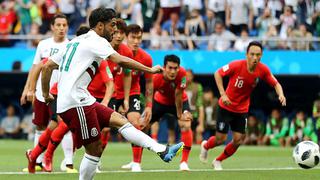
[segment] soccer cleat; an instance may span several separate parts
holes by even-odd
[[[159,152],[157,153],[163,161],[168,162],[169,162],[173,159],[172,158],[176,156],[183,150],[184,144],[185,143],[181,142],[179,143],[174,145],[168,146],[167,146],[165,151],[163,152]]]
[[[96,170],[96,173],[101,173],[102,166],[101,159],[98,163]]]
[[[181,162],[179,168],[180,171],[190,171],[190,167],[189,169],[187,162],[183,161],[185,162]]]
[[[223,170],[222,166],[221,165],[221,161],[217,161],[215,158],[212,163],[213,168],[218,171]]]
[[[208,142],[206,140],[202,141],[202,142],[200,146],[200,151],[199,158],[202,163],[207,163],[208,159],[208,149],[207,151],[204,147],[204,143],[205,144]]]
[[[64,158],[60,165],[60,170],[62,171],[66,171],[67,169],[66,165],[66,161]]]
[[[121,169],[132,169],[132,166],[133,162],[131,162],[127,164],[121,166]]]
[[[132,162],[131,171],[134,172],[141,172],[142,171],[141,168],[141,164],[140,163]]]
[[[31,173],[35,173],[35,171],[36,161],[34,160],[32,160],[31,155],[31,151],[29,148],[26,152],[26,157],[28,161],[28,172]]]
[[[40,165],[36,165],[35,167],[35,171],[38,172],[39,172],[43,171],[42,167]],[[22,171],[24,172],[28,172],[28,168],[23,168]]]
[[[43,160],[43,165],[44,163],[43,170],[46,172],[52,172],[52,159],[47,157],[44,157]]]
[[[66,173],[78,173],[78,170],[74,168],[72,168],[66,167]]]

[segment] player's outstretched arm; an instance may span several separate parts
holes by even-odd
[[[286,106],[286,97],[284,95],[282,87],[280,83],[278,82],[274,87],[275,90],[278,95],[278,98],[282,106]]]
[[[149,73],[158,73],[162,72],[162,67],[158,65],[157,66],[153,66],[152,68],[145,66],[142,64],[132,59],[121,55],[117,53],[116,53],[109,55],[109,59],[114,62],[125,68],[133,69]]]
[[[47,103],[51,101],[52,99],[52,98],[49,93],[49,91],[50,85],[49,85],[52,73],[52,72],[54,69],[58,69],[59,65],[54,62],[50,58],[44,66],[43,65],[42,72],[42,76],[41,80],[42,84],[42,90],[43,96],[46,102]]]
[[[232,104],[231,103],[231,102],[227,95],[226,94],[225,90],[223,86],[223,79],[221,75],[220,75],[218,71],[216,71],[214,75],[217,86],[222,99],[222,102],[226,105]]]

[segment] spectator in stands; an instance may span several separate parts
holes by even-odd
[[[119,14],[120,12],[120,18],[121,18],[126,21],[127,24],[131,24],[131,18],[134,7],[134,6],[136,2],[135,0],[117,0],[116,6],[116,10]]]
[[[267,3],[267,7],[270,8],[272,15],[272,16],[277,18],[278,19],[279,19],[283,9],[283,5],[284,5],[282,1],[280,0],[268,0]]]
[[[238,38],[235,42],[234,46],[234,50],[242,52],[246,50],[247,47],[252,40],[249,37],[248,30],[246,29],[242,29],[240,36],[240,38]]]
[[[41,34],[45,34],[50,31],[50,26],[51,20],[58,11],[58,6],[55,0],[41,0],[37,2],[41,10],[42,23],[39,30]]]
[[[206,12],[206,16],[204,17],[204,21],[206,29],[206,34],[207,36],[213,34],[214,32],[215,24],[217,20],[220,21],[221,21],[221,20],[217,18],[213,10],[209,9],[207,9]]]
[[[184,31],[186,36],[189,37],[194,37],[201,36],[205,34],[205,25],[202,16],[201,16],[199,11],[195,9],[193,9],[190,14],[185,23],[185,27]],[[195,49],[199,49],[202,42],[200,41],[194,41],[190,39],[188,40],[187,41],[188,49],[191,50]]]
[[[32,23],[31,28],[29,35],[35,36],[40,34],[40,32],[39,25],[36,23]],[[41,39],[33,39],[29,41],[28,42],[28,46],[31,47],[36,48],[38,45]]]
[[[142,12],[143,18],[143,31],[149,33],[151,28],[152,28],[153,24],[157,24],[156,27],[159,27],[160,25],[161,18],[160,13],[160,0],[142,0],[141,3]]]
[[[236,35],[240,35],[242,29],[246,28],[250,30],[252,30],[253,26],[253,7],[251,1],[252,0],[228,0],[226,12],[226,25],[230,30],[230,31]]]
[[[32,21],[30,13],[31,3],[31,1],[29,0],[17,0],[16,6],[15,8],[20,21],[21,27],[20,33],[25,35],[29,34],[31,27]]]
[[[280,146],[284,147],[286,142],[287,141],[285,141],[289,131],[289,122],[288,118],[284,117],[283,118],[279,109],[273,109],[271,113],[271,116],[266,125],[266,132],[264,137],[263,138],[263,144],[265,145]]]
[[[316,131],[318,139],[318,144],[320,144],[320,98],[316,100],[315,99],[313,106],[313,117],[315,121],[316,125]]]
[[[210,89],[205,89],[204,92],[203,96],[204,114],[204,125],[205,129],[203,135],[203,139],[207,139],[212,136],[215,135],[216,129],[217,112],[218,104],[218,98],[214,96],[214,94],[212,90]]]
[[[12,3],[11,3],[4,1],[0,3],[0,35],[4,36],[7,35],[11,34],[13,28],[13,24],[15,20],[15,16],[13,12],[11,10]],[[2,39],[0,39],[0,47],[8,47],[12,45],[12,44],[6,37]]]
[[[319,37],[320,35],[320,1],[317,1],[315,5],[315,11],[312,16],[312,24],[314,28],[314,35]]]
[[[99,0],[100,2],[100,6],[107,8],[116,9],[116,4],[117,0]]]
[[[160,10],[161,24],[165,22],[169,19],[171,18],[171,14],[178,14],[179,16],[181,8],[182,4],[181,5],[181,0],[161,0],[160,3]]]
[[[293,146],[302,141],[307,140],[312,140],[312,141],[317,143],[318,141],[317,136],[315,132],[315,128],[313,123],[312,118],[308,117],[307,116],[304,112],[300,110],[300,111],[297,112],[295,117],[292,120],[290,125],[289,136],[286,141],[286,146]]]
[[[32,111],[31,113],[27,113],[23,118],[22,123],[21,121],[20,127],[22,131],[22,138],[27,140],[32,141],[34,137],[35,126],[34,125],[32,122]]]
[[[271,39],[274,38],[278,38],[278,33],[276,27],[272,25],[271,24],[268,28],[268,30],[264,36],[263,35],[263,39],[266,39],[263,42],[264,47],[267,49],[274,50],[278,49],[279,45],[279,42],[275,40],[275,41]]]
[[[265,8],[265,0],[251,0],[252,7],[253,13],[253,18],[254,20],[258,18],[256,17],[258,17],[262,15]]]
[[[225,15],[227,4],[227,0],[205,0],[205,5],[207,10],[209,10],[213,11],[216,17],[217,18],[218,18],[223,22],[225,22]]]
[[[312,49],[312,43],[311,38],[312,40],[312,35],[311,33],[307,31],[307,28],[305,24],[300,24],[299,27],[299,29],[293,31],[291,37],[302,38],[307,40],[305,41],[301,40],[294,42],[293,41],[292,49],[297,50],[308,50]]]
[[[263,132],[261,123],[257,118],[256,116],[250,115],[247,119],[247,126],[246,135],[244,140],[244,144],[247,145],[261,145],[262,143],[263,136]]]
[[[200,12],[203,9],[203,5],[202,0],[183,0],[182,3],[182,11],[184,16],[189,17],[191,12],[194,10],[196,10]]]
[[[19,117],[15,115],[15,109],[13,105],[9,105],[7,108],[7,113],[6,117],[5,117],[1,120],[0,133],[0,137],[7,138],[15,138],[13,139],[19,138],[20,125],[19,127],[20,122]]]
[[[31,0],[30,5],[30,14],[32,22],[33,23],[37,24],[39,27],[42,23],[42,21],[40,9],[38,7],[40,3],[39,1],[35,0]],[[32,30],[32,27],[31,28]]]
[[[280,17],[281,26],[280,31],[280,37],[284,39],[286,39],[288,37],[288,33],[287,31],[289,27],[295,27],[296,21],[296,15],[294,14],[291,6],[285,6],[284,8],[284,12]]]
[[[197,144],[200,144],[202,141],[202,134],[204,131],[204,116],[203,95],[203,89],[201,84],[194,81],[194,75],[192,69],[187,69],[189,70],[186,70],[187,83],[187,87],[186,92],[188,96],[188,100],[191,112],[193,116],[193,120],[191,124],[192,129],[194,133],[194,139]]]
[[[179,37],[183,34],[184,30],[184,24],[180,21],[179,16],[177,13],[172,13],[170,16],[170,20],[168,20],[162,25],[163,35],[165,37],[171,36],[172,37]],[[183,49],[186,47],[186,43],[182,42],[184,41],[172,40],[172,47],[176,49]]]
[[[272,16],[270,8],[265,8],[262,15],[256,19],[256,27],[258,31],[258,35],[259,37],[263,37],[265,36],[267,32],[269,27],[271,26],[275,26],[279,25],[279,20],[273,16]]]
[[[208,46],[208,50],[224,51],[229,50],[231,49],[231,45],[232,39],[236,38],[236,36],[232,33],[229,31],[225,29],[224,25],[221,21],[217,21],[215,25],[215,33],[212,34],[209,39]]]
[[[77,0],[61,0],[57,2],[59,3],[58,4],[60,12],[66,15],[68,21],[69,27],[68,33],[71,35],[74,35],[78,27],[79,26],[75,26],[78,25],[75,21],[76,21],[76,17],[74,17],[78,14],[76,14],[76,10],[75,1]]]

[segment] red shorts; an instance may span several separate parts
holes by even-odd
[[[34,114],[32,122],[36,125],[39,126],[44,126],[46,127],[51,119],[52,114],[53,114],[49,106],[45,103],[40,101],[35,98],[33,112]]]
[[[60,114],[60,116],[67,125],[74,135],[75,139],[75,147],[80,149],[82,145],[86,145],[101,139],[100,138],[100,131],[105,127],[109,127],[109,122],[111,115],[114,111],[110,108],[104,106],[99,103],[95,102],[95,103],[89,106],[80,107],[72,108]]]

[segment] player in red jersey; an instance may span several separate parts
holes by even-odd
[[[124,111],[123,113],[127,112],[129,108],[129,96],[131,84],[131,70],[129,69],[124,68],[115,63],[111,61],[109,61],[109,66],[114,78],[115,90],[111,99],[109,103],[109,107],[114,109],[114,110],[118,111],[120,106],[122,106]],[[122,43],[125,37],[125,31],[127,27],[127,26],[123,19],[117,18],[116,21],[117,30],[114,32],[112,41],[110,43],[113,48],[120,54],[127,57],[132,58],[133,58],[133,54],[130,48],[126,45]]]
[[[215,159],[213,160],[212,164],[215,170],[222,170],[221,162],[235,153],[244,140],[247,121],[247,114],[249,109],[250,99],[250,94],[256,86],[260,79],[266,81],[269,85],[273,87],[278,95],[278,98],[282,106],[286,106],[286,99],[284,95],[282,87],[280,84],[272,74],[266,65],[259,62],[262,56],[262,45],[258,42],[254,41],[248,44],[246,55],[246,60],[238,60],[230,63],[217,70],[215,74],[215,80],[221,96],[219,100],[219,107],[217,117],[217,131],[215,136],[210,137],[208,141],[203,141],[201,144],[201,149],[199,157],[202,162],[206,162],[208,150],[222,144],[226,141],[229,125],[233,134],[233,141],[226,145],[223,153]],[[224,88],[222,79],[227,76],[229,77],[229,81],[226,92]]]
[[[188,101],[188,97],[185,91],[187,86],[186,75],[186,70],[180,66],[180,59],[175,55],[167,55],[164,59],[164,70],[162,74],[157,74],[153,75],[153,79],[154,91],[155,92],[153,100],[152,117],[150,125],[155,122],[159,121],[164,114],[170,114],[174,116],[178,121],[179,126],[181,131],[181,141],[184,142],[185,146],[182,152],[182,157],[179,169],[183,171],[187,171],[190,170],[188,166],[188,159],[192,144],[193,140],[193,136],[191,128],[192,115],[191,115]],[[149,121],[145,121],[146,124]]]
[[[133,59],[148,67],[152,67],[152,59],[150,55],[142,49],[140,47],[142,40],[143,30],[138,24],[132,24],[127,27],[126,31],[127,43],[128,47],[132,50],[133,54]],[[144,127],[138,122],[141,116],[142,110],[140,102],[140,92],[141,94],[140,85],[140,77],[142,74],[141,72],[136,70],[132,70],[131,77],[132,75],[132,80],[130,92],[129,105],[129,109],[127,115],[128,120],[138,129],[143,129]],[[143,113],[145,119],[150,119],[152,110],[153,83],[152,78],[152,74],[144,73],[146,83],[145,87],[146,91],[145,90],[146,100],[146,106]],[[130,169],[135,172],[141,171],[141,167],[142,147],[137,146],[132,144],[133,157],[133,161],[128,164],[122,166],[123,169]]]

